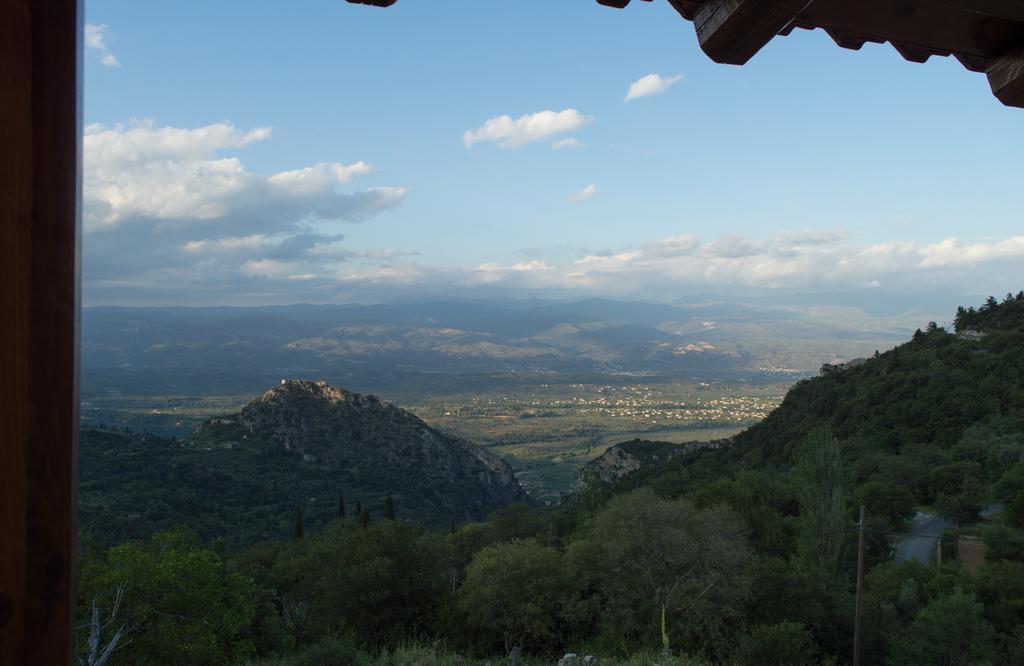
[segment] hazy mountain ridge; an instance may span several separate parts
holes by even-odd
[[[83,394],[201,392],[253,392],[281,377],[324,377],[333,383],[378,391],[416,373],[475,374],[502,373],[651,373],[663,376],[758,376],[768,373],[811,374],[823,362],[863,355],[893,345],[921,323],[920,317],[877,317],[856,309],[800,310],[776,306],[709,303],[678,305],[590,299],[573,303],[522,305],[456,302],[359,306],[293,306],[246,308],[87,308],[83,316]]]

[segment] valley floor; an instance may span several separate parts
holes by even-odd
[[[580,468],[616,443],[638,438],[677,443],[723,439],[762,419],[781,402],[789,383],[708,382],[644,377],[607,376],[582,383],[555,381],[530,384],[496,381],[488,388],[474,391],[385,395],[436,428],[492,449],[510,462],[524,488],[539,501],[555,502],[569,487]],[[115,426],[170,437],[182,437],[204,419],[238,410],[252,395],[120,395],[86,400],[82,404],[82,424]]]

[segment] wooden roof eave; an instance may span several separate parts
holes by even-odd
[[[858,50],[866,43],[890,43],[903,58],[914,62],[925,62],[932,56],[954,56],[967,70],[987,73],[993,92],[1000,101],[1009,106],[1024,107],[1024,57],[1021,50],[1024,45],[1024,0],[823,0],[668,0],[683,18],[693,21],[701,47],[714,61],[729,64],[743,64],[776,35],[787,35],[795,28],[824,30],[840,47]]]
[[[823,29],[840,47],[857,50],[867,43],[890,43],[906,60],[925,63],[931,56],[953,56],[969,70],[986,73],[993,92],[1003,104],[1024,108],[1024,0],[667,0],[683,18],[692,22],[701,48],[716,63],[743,65],[777,35],[787,35],[794,29]],[[385,7],[394,4],[396,0],[346,0],[351,3]],[[596,0],[600,5],[625,8],[631,0]]]

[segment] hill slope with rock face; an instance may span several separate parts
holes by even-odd
[[[568,499],[573,499],[586,491],[593,483],[602,488],[612,488],[635,474],[666,462],[679,453],[688,449],[693,444],[679,444],[636,439],[611,446],[600,456],[586,464],[579,472],[570,489]]]
[[[387,495],[395,500],[398,518],[442,526],[454,520],[478,519],[506,504],[530,501],[506,462],[489,451],[436,430],[409,412],[373,397],[352,393],[318,382],[286,380],[249,403],[238,413],[207,420],[181,443],[148,435],[93,428],[83,429],[81,443],[80,522],[84,530],[101,541],[113,542],[142,537],[177,524],[189,525],[205,536],[221,536],[236,544],[289,537],[297,506],[303,509],[305,528],[314,530],[337,516],[339,495],[344,495],[350,514],[358,500],[379,520]]]
[[[336,469],[363,481],[355,483],[398,496],[415,495],[418,490],[435,499],[439,509],[454,516],[465,512],[477,517],[489,509],[509,503],[527,501],[527,496],[516,480],[509,465],[498,456],[469,442],[452,437],[432,428],[414,415],[375,396],[364,396],[318,382],[284,380],[280,386],[266,392],[244,407],[236,419],[246,435],[299,453],[305,461]]]

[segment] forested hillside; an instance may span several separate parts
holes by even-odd
[[[133,641],[117,654],[122,663],[216,663],[333,664],[460,664],[500,658],[521,647],[529,664],[553,664],[564,652],[601,655],[603,664],[850,664],[853,642],[858,506],[866,504],[868,546],[862,606],[862,664],[1024,664],[1024,353],[1024,294],[958,315],[954,333],[930,324],[902,346],[858,364],[827,368],[821,377],[799,383],[765,421],[717,447],[685,448],[674,456],[662,455],[609,487],[594,477],[582,500],[555,509],[513,505],[495,511],[485,520],[435,532],[409,523],[401,504],[394,518],[367,523],[339,517],[328,526],[236,551],[181,529],[111,548],[86,546],[82,558],[81,620],[93,598],[107,610],[124,587],[121,619]],[[961,527],[947,532],[936,558],[899,558],[896,548],[918,510],[943,515]],[[977,515],[983,504],[997,504],[989,520]],[[631,459],[643,458],[642,443],[630,442]]]
[[[649,484],[677,495],[690,489],[708,475],[734,474],[739,470],[787,469],[797,460],[799,445],[808,432],[824,430],[838,438],[849,481],[864,499],[901,497],[912,504],[935,505],[939,512],[959,520],[969,520],[984,502],[1010,502],[1024,487],[1024,297],[1023,292],[1000,303],[991,299],[978,310],[959,308],[956,332],[948,332],[933,324],[915,333],[911,341],[857,365],[824,368],[821,377],[796,383],[779,408],[760,423],[738,435],[730,447],[697,450],[633,482]],[[899,517],[896,507],[874,506],[868,506],[892,519]],[[902,497],[907,490],[913,498]]]
[[[91,427],[82,432],[79,507],[81,528],[92,537],[109,544],[142,537],[185,523],[205,539],[219,538],[236,547],[289,535],[298,509],[310,529],[320,530],[338,515],[341,501],[369,512],[371,519],[382,515],[389,497],[401,507],[405,517],[438,527],[485,516],[489,511],[509,503],[529,501],[507,464],[497,455],[433,429],[408,412],[370,396],[358,395],[317,382],[287,381],[259,396],[237,413],[207,420],[182,442],[147,435]]]

